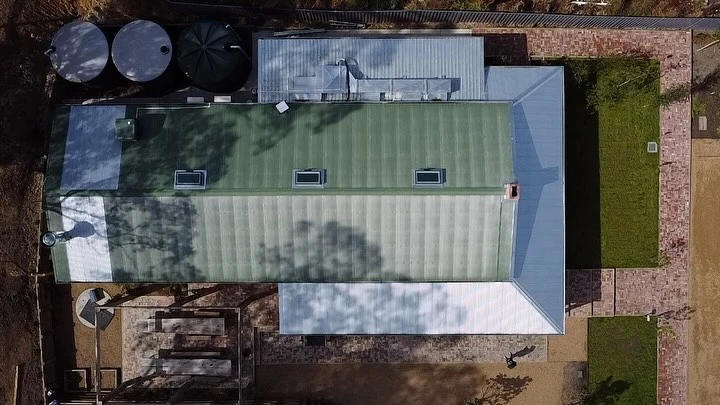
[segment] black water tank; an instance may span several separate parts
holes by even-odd
[[[109,48],[108,41],[104,33],[94,24],[83,21],[75,21],[64,25],[57,31],[53,37],[50,48],[45,52],[50,59],[52,66],[60,76],[71,82],[92,85],[101,85],[105,77],[112,77],[114,72],[109,60]]]
[[[241,46],[240,38],[232,28],[228,25],[216,22],[199,22],[191,25],[180,34],[176,44],[176,57],[179,67],[194,85],[208,91],[229,93],[239,89],[247,79],[250,68],[250,61],[248,55]]]

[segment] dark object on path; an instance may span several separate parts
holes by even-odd
[[[509,369],[513,369],[517,364],[513,359],[513,355],[514,354],[510,353],[510,357],[506,356],[505,355],[506,363],[506,364]]]
[[[181,33],[176,44],[176,56],[179,67],[194,85],[208,91],[229,93],[235,91],[243,85],[249,72],[250,62],[248,55],[242,47],[240,38],[231,26],[216,22],[201,22],[192,24]]]

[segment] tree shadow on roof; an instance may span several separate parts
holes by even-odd
[[[277,274],[277,280],[324,282],[333,292],[315,301],[312,297],[303,296],[300,289],[286,291],[285,299],[293,305],[287,309],[288,319],[310,319],[313,313],[330,309],[321,307],[326,304],[336,312],[329,318],[337,334],[366,330],[364,323],[386,323],[392,318],[392,328],[400,333],[427,333],[428,321],[424,316],[407,316],[408,309],[431,308],[432,313],[425,314],[440,316],[443,322],[453,325],[462,325],[467,317],[465,309],[458,305],[441,289],[434,289],[427,285],[411,289],[395,288],[382,289],[368,301],[363,289],[367,284],[347,284],[352,281],[391,280],[398,282],[406,281],[406,277],[393,274],[383,266],[392,265],[384,262],[380,246],[368,240],[363,230],[332,221],[324,223],[301,221],[295,224],[295,242],[273,247],[261,246],[264,251],[260,256],[266,272]],[[307,329],[312,330],[315,326],[319,330],[323,325],[309,325]],[[384,302],[393,305],[383,306]],[[300,239],[299,235],[308,235]]]
[[[138,138],[137,142],[123,142],[123,158],[120,176],[120,189],[134,191],[174,190],[174,170],[206,170],[208,187],[212,187],[229,176],[235,176],[232,161],[235,157],[236,145],[245,138],[244,126],[249,120],[249,109],[241,107],[214,106],[204,105],[172,106],[145,106],[128,108],[127,116],[136,118]]]
[[[264,253],[260,258],[261,264],[271,272],[278,275],[278,280],[285,280],[317,282],[377,280],[382,277],[383,260],[380,247],[368,241],[363,230],[333,221],[322,223],[307,221],[297,221],[293,233],[296,241],[286,243],[282,246],[268,247],[261,243]]]
[[[395,42],[369,40],[356,42],[357,47],[337,49],[343,44],[342,39],[338,39],[335,45],[326,48],[290,47],[282,47],[269,43],[264,46],[276,46],[275,52],[267,52],[262,62],[265,73],[258,79],[263,82],[261,91],[265,93],[266,98],[261,97],[261,101],[272,102],[286,101],[290,107],[288,111],[271,116],[261,125],[266,128],[262,136],[253,138],[253,155],[258,155],[272,149],[286,138],[294,134],[309,134],[313,136],[320,135],[332,125],[340,122],[357,109],[363,106],[359,103],[336,104],[351,100],[351,94],[337,94],[312,92],[313,103],[310,107],[304,102],[295,100],[295,94],[303,94],[303,90],[291,91],[288,83],[297,77],[316,77],[321,74],[319,70],[324,65],[345,63],[348,68],[345,79],[347,87],[353,75],[365,77],[373,71],[386,71],[389,66],[394,63],[395,57],[399,50]],[[323,103],[318,105],[317,101],[334,101],[333,106]],[[312,107],[314,113],[301,113]],[[340,136],[336,132],[325,136]],[[444,72],[438,72],[436,76],[442,76]]]
[[[294,136],[298,137],[297,142],[310,142],[310,138],[319,136],[334,137],[342,135],[337,133],[328,133],[328,129],[335,124],[340,122],[362,107],[361,103],[325,104],[289,103],[289,110],[283,113],[273,110],[273,114],[264,114],[262,123],[253,125],[260,130],[252,134],[252,154],[256,156],[273,150],[288,137]],[[322,159],[323,150],[316,151]]]
[[[517,230],[515,236],[515,248],[514,255],[515,259],[514,274],[515,278],[522,277],[524,266],[530,246],[532,236],[537,233],[533,231],[541,202],[543,190],[548,185],[556,182],[561,177],[561,168],[557,166],[544,167],[540,160],[536,146],[538,140],[533,138],[524,112],[521,116],[522,123],[515,122],[515,127],[528,128],[528,130],[514,131],[514,147],[516,174],[520,183],[521,193],[517,210]],[[524,106],[518,105],[513,108],[522,110]],[[520,115],[513,114],[516,119]],[[551,218],[557,220],[562,220],[562,218]],[[560,204],[556,200],[554,204]]]
[[[130,197],[106,199],[106,215],[108,226],[108,239],[114,264],[114,280],[122,282],[139,282],[146,281],[159,282],[204,281],[206,275],[194,264],[196,252],[193,242],[193,236],[196,232],[198,211],[188,198],[173,197]]]

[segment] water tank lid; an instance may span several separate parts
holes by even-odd
[[[112,44],[112,59],[118,71],[128,79],[137,82],[146,82],[156,79],[166,71],[172,58],[172,43],[168,34],[161,26],[151,21],[143,20],[137,20],[125,25],[116,35]]]
[[[224,24],[213,22],[199,22],[191,25],[182,32],[178,39],[176,49],[176,58],[181,69],[192,81],[201,84],[214,84],[227,79],[234,74],[241,60],[246,56],[240,48],[240,39],[232,29]]]
[[[106,37],[98,27],[91,23],[83,21],[76,21],[63,25],[55,34],[51,43],[51,49],[48,54],[53,68],[64,78],[72,82],[81,83],[89,82],[99,76],[107,64],[109,56],[109,47]]]

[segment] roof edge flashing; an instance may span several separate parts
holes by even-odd
[[[513,107],[517,105],[527,98],[540,89],[559,72],[561,73],[564,71],[562,66],[554,66],[555,69],[552,69],[551,72],[541,79],[535,82],[535,84],[529,88],[523,93],[516,97],[516,98],[512,103]]]
[[[520,284],[519,280],[512,278],[510,281],[513,285],[529,302],[543,317],[553,328],[557,333],[562,335],[565,334],[564,313],[562,319],[563,319],[563,323],[560,327],[545,310],[542,306],[539,305],[528,291]]]

